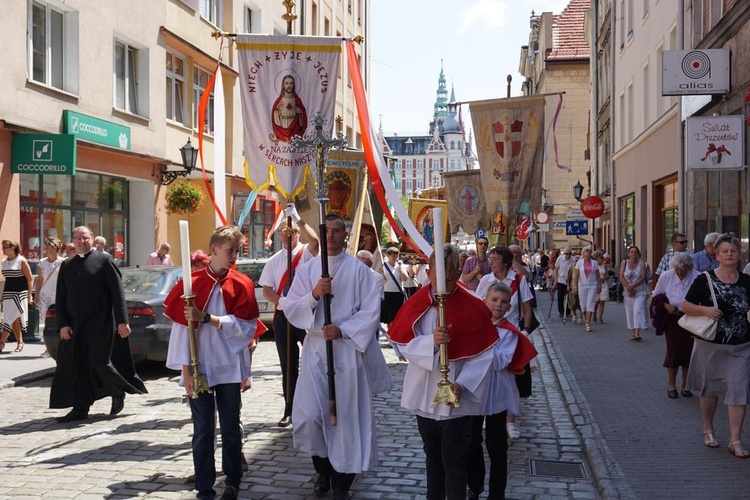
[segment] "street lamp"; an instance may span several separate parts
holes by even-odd
[[[577,181],[577,184],[573,186],[573,194],[575,199],[580,202],[582,199],[584,186],[582,185],[581,185],[580,181]]]
[[[187,177],[196,167],[198,153],[198,149],[193,146],[189,137],[186,144],[180,148],[183,166],[183,170],[166,171],[162,173],[161,180],[161,185],[169,185],[178,177]]]

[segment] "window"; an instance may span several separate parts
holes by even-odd
[[[648,14],[649,12],[649,0],[643,0],[643,15],[644,19]]]
[[[67,11],[39,1],[32,1],[29,15],[28,40],[29,53],[28,70],[31,80],[46,85],[73,93],[78,93],[78,13],[73,11]]]
[[[620,49],[623,49],[624,46],[626,29],[624,12],[624,0],[620,0],[619,5],[617,12],[617,16],[620,21],[620,30],[619,37]]]
[[[406,160],[406,165],[405,167],[407,171],[410,171],[412,168],[412,160],[410,159],[408,160]]]
[[[634,110],[635,106],[634,97],[633,83],[632,82],[627,85],[627,140],[628,142],[632,141],[634,137]]]
[[[128,43],[120,40],[115,40],[115,66],[114,70],[115,76],[115,108],[135,114],[143,114],[139,102],[139,77],[141,68],[139,66],[141,51]]]
[[[221,6],[222,2],[219,0],[200,0],[200,16],[212,24],[220,28],[221,28]]]
[[[656,53],[656,61],[657,65],[656,72],[656,76],[657,80],[656,85],[657,91],[655,95],[656,103],[656,118],[661,117],[664,112],[664,98],[662,97],[663,75],[663,50],[664,48],[662,42],[657,46]]]
[[[324,35],[326,36],[330,36],[331,32],[330,22],[328,18],[324,18]]]
[[[424,188],[424,184],[423,179],[421,176],[417,178],[417,189],[420,190]]]
[[[627,5],[628,12],[627,13],[627,31],[628,39],[632,38],[633,34],[633,29],[634,9],[633,4],[635,0],[627,0],[628,4]]]
[[[200,126],[198,115],[200,100],[207,85],[212,75],[208,72],[196,66],[193,71],[193,98],[192,100],[193,112],[192,116],[193,120],[193,126],[197,131]],[[207,134],[213,134],[215,129],[214,114],[214,93],[212,88],[208,102],[206,111],[205,122],[203,131]]]
[[[256,33],[261,31],[261,10],[251,3],[246,2],[244,10],[244,25],[246,33]]]
[[[167,120],[173,121],[181,124],[185,124],[185,68],[186,64],[184,59],[178,55],[168,51],[166,55],[166,110]]]
[[[417,161],[417,168],[418,170],[422,170],[424,167],[424,160],[420,159],[418,160]]]
[[[406,189],[407,193],[411,193],[413,189],[412,180],[412,178],[407,178],[406,181]]]
[[[642,83],[643,87],[642,91],[643,119],[643,126],[644,130],[650,125],[650,97],[651,95],[649,63],[648,58],[643,67]]]

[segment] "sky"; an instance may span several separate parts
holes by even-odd
[[[511,96],[519,95],[523,79],[518,72],[521,46],[528,44],[531,10],[538,16],[543,12],[561,13],[570,0],[371,0],[370,35],[371,46],[370,109],[377,129],[381,118],[385,135],[397,134],[426,135],[433,112],[442,58],[449,98],[452,83],[458,102],[506,97],[508,75],[512,75]],[[463,108],[463,118],[466,125],[471,126],[468,107]]]

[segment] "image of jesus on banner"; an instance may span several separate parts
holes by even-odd
[[[296,92],[297,87],[295,79],[292,74],[285,74],[282,79],[279,96],[275,101],[272,108],[271,119],[276,140],[287,143],[291,142],[292,138],[296,136],[303,136],[307,127],[307,114],[306,109],[301,99]]]

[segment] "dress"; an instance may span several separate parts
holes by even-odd
[[[601,280],[601,290],[596,300],[598,301],[605,302],[609,300],[609,271],[606,265],[599,265],[598,268]]]
[[[285,311],[289,322],[307,332],[300,362],[300,373],[297,383],[292,417],[294,422],[293,439],[295,448],[317,457],[327,457],[336,472],[350,474],[370,470],[378,461],[373,395],[391,389],[392,381],[386,362],[374,335],[378,327],[380,308],[377,286],[369,268],[355,258],[343,252],[329,258],[329,273],[332,279],[331,322],[341,330],[342,338],[333,342],[337,406],[337,426],[330,425],[328,411],[329,407],[326,344],[322,334],[324,319],[323,300],[314,299],[311,292],[321,277],[321,258],[317,257],[299,267],[285,302]]]
[[[711,342],[700,339],[695,339],[688,375],[688,387],[703,396],[723,396],[725,405],[747,405],[750,401],[750,333],[745,312],[750,308],[750,277],[740,272],[738,281],[731,284],[722,283],[716,276],[714,271],[708,271],[714,287],[718,306],[724,315],[718,323],[716,338]],[[705,274],[697,276],[684,299],[691,303],[707,306],[713,305]]]
[[[53,263],[46,258],[39,262],[38,267],[41,271],[41,279],[44,281],[36,298],[36,302],[38,306],[40,317],[44,318],[50,305],[55,304],[56,287],[61,263],[65,260],[59,256]]]
[[[629,260],[623,260],[625,282],[632,284],[637,281],[646,273],[646,280],[635,288],[632,297],[627,291],[624,295],[624,300],[627,322],[627,327],[629,330],[646,328],[647,324],[646,302],[647,294],[647,283],[650,277],[650,272],[646,263],[640,259],[634,269],[629,266]]]
[[[12,333],[12,325],[16,320],[20,318],[22,336],[27,334],[28,313],[28,294],[29,290],[26,276],[24,276],[22,264],[26,260],[24,256],[19,255],[11,260],[6,259],[2,261],[2,274],[5,279],[5,284],[2,295],[2,308],[3,314],[2,331]]]
[[[127,337],[123,338],[116,334],[116,325],[129,322],[120,271],[109,254],[90,250],[86,255],[76,255],[65,260],[61,265],[57,284],[56,303],[57,328],[70,327],[72,331],[72,339],[60,341],[56,370],[53,377],[50,394],[50,408],[72,408],[86,413],[93,402],[106,397],[122,397],[123,393],[136,394],[148,392],[135,371]]]

